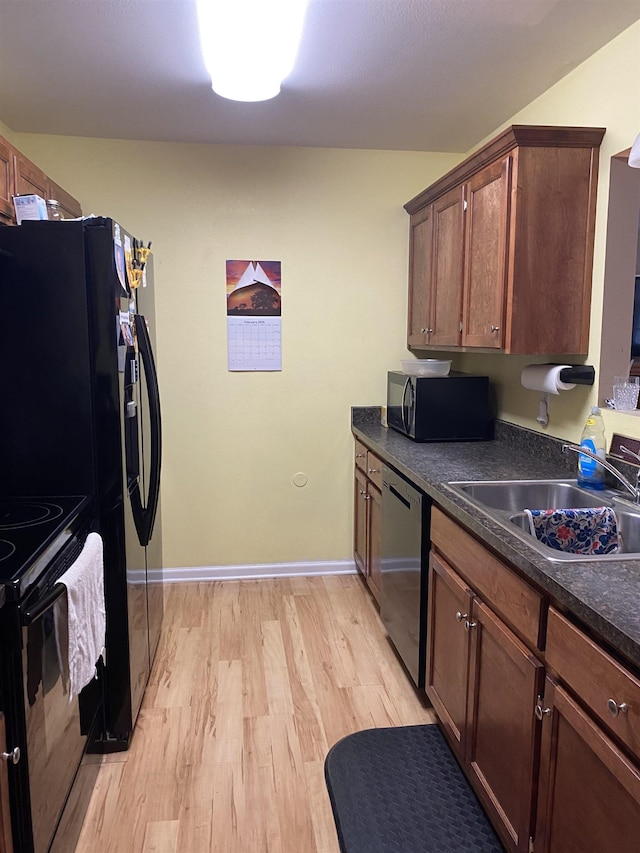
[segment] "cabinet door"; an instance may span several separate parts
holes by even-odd
[[[464,297],[462,342],[464,346],[499,348],[503,347],[504,335],[508,233],[510,191],[511,157],[507,157],[491,164],[470,178],[467,187],[467,203],[465,233]]]
[[[472,593],[461,578],[433,552],[430,557],[427,632],[427,663],[425,689],[444,728],[450,743],[461,761],[464,756],[464,738],[466,714],[469,652],[469,631],[465,626],[465,621],[470,618]]]
[[[7,761],[0,762],[0,853],[12,853],[13,849],[10,810],[9,802],[8,775]],[[0,711],[0,752],[7,753],[5,718],[4,714]]]
[[[64,218],[79,218],[82,214],[80,203],[65,190],[57,184],[49,179],[47,190],[47,198],[56,199],[60,204]]]
[[[356,467],[354,482],[354,559],[357,567],[362,574],[366,576],[367,544],[367,479],[360,469]]]
[[[543,666],[506,626],[486,605],[475,599],[472,608],[470,676],[467,712],[467,745],[465,762],[472,781],[507,849],[513,851],[527,851],[531,830],[536,758],[540,730],[535,717],[536,698],[542,688]]]
[[[13,150],[4,140],[0,139],[0,223],[13,223],[15,220],[15,214],[12,197],[14,191],[13,168]]]
[[[563,689],[548,678],[546,682],[535,849],[537,853],[604,853],[637,850],[640,838],[640,770],[612,742]]]
[[[48,186],[49,181],[46,175],[34,164],[22,155],[15,151],[14,158],[14,170],[15,194],[36,194],[45,199],[47,198]]]
[[[430,330],[431,279],[432,271],[433,233],[433,206],[429,205],[411,217],[410,233],[409,280],[408,347],[419,347],[429,344]]]
[[[433,203],[433,249],[430,326],[433,330],[429,337],[429,343],[433,345],[455,346],[460,344],[460,326],[462,310],[463,262],[464,252],[464,187],[456,187]]]
[[[368,550],[368,559],[367,563],[368,573],[367,578],[369,587],[375,599],[379,604],[382,585],[382,552],[381,548],[382,514],[381,492],[370,482],[368,486],[367,502],[368,518],[368,531],[367,540]]]

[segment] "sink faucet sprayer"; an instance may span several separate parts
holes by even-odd
[[[635,487],[615,466],[584,447],[580,445],[570,444],[564,444],[562,447],[562,452],[572,451],[586,456],[596,461],[607,471],[622,484],[629,493],[633,496],[635,503],[640,505],[640,467],[638,470]],[[633,457],[636,461],[640,463],[640,456],[632,451],[621,445],[620,450]]]

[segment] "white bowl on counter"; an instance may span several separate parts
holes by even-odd
[[[412,376],[424,377],[445,376],[449,374],[452,362],[451,360],[424,359],[401,360],[402,369],[405,374]]]

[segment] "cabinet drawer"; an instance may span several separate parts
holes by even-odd
[[[378,489],[382,490],[382,461],[374,454],[369,450],[367,453],[367,464],[366,473],[370,480],[376,485]]]
[[[551,606],[548,617],[546,659],[547,665],[579,696],[592,712],[598,718],[629,747],[634,754],[640,756],[640,682],[592,640]],[[623,705],[627,706],[622,710],[616,709]]]
[[[366,473],[367,463],[367,449],[365,445],[361,443],[358,439],[355,439],[355,466],[361,470]]]
[[[485,548],[474,538],[435,506],[431,514],[431,538],[433,546],[449,560],[473,589],[488,602],[493,610],[532,648],[541,648],[541,629],[544,598]]]

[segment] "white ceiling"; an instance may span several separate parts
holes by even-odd
[[[224,100],[213,93],[200,55],[194,0],[0,0],[0,117],[13,131],[117,138],[215,143],[450,151],[466,151],[640,17],[640,0],[311,0],[296,68],[275,100],[247,105]],[[236,57],[242,62],[242,44]]]

